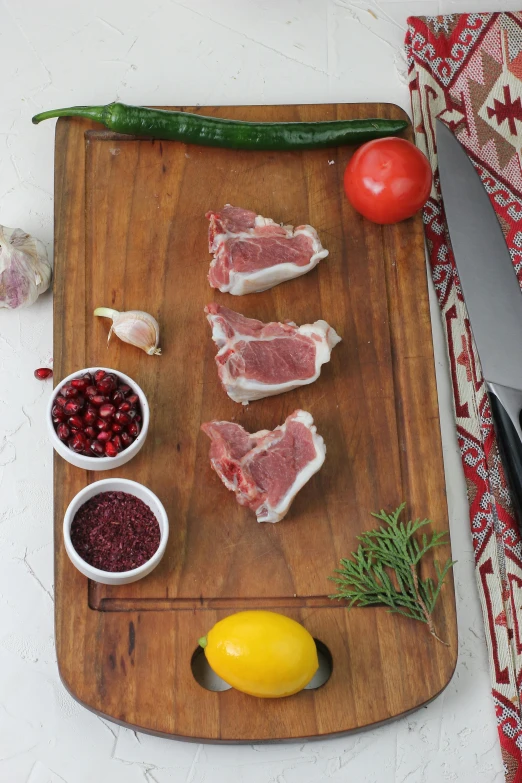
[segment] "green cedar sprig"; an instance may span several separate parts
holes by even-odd
[[[420,529],[430,523],[429,519],[399,522],[399,517],[405,506],[404,502],[392,514],[383,511],[371,514],[385,524],[358,536],[360,544],[356,552],[351,553],[351,559],[341,559],[339,567],[330,578],[337,586],[337,591],[329,598],[348,601],[348,609],[358,606],[387,605],[389,611],[426,623],[431,634],[439,641],[446,644],[436,633],[433,621],[433,612],[445,578],[454,561],[448,559],[443,568],[435,560],[436,583],[430,578],[422,579],[419,572],[420,561],[429,551],[447,543],[446,534],[442,532],[433,532],[430,539],[424,532],[420,537],[416,535]],[[395,575],[395,584],[390,577],[390,571]]]

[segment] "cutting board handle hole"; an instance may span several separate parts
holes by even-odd
[[[198,646],[192,655],[191,664],[191,668],[194,678],[199,685],[207,690],[217,692],[229,690],[232,687],[229,685],[212,670],[206,658],[202,647]]]
[[[194,678],[199,685],[209,691],[218,692],[229,690],[232,687],[229,685],[212,670],[205,656],[203,648],[198,645],[193,654],[191,660],[191,668]],[[319,669],[305,689],[315,690],[324,685],[330,678],[333,668],[333,661],[332,656],[327,646],[318,639],[314,639],[317,649],[319,664]]]
[[[319,668],[310,682],[304,689],[314,690],[324,686],[330,678],[333,668],[333,659],[329,649],[324,643],[316,638],[314,638],[317,650],[319,663]]]

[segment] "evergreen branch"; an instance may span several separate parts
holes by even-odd
[[[435,560],[436,581],[429,577],[422,581],[419,571],[420,563],[427,553],[447,543],[446,532],[432,532],[431,537],[424,531],[420,535],[419,530],[432,523],[427,519],[399,522],[400,515],[406,506],[403,502],[393,513],[387,513],[383,510],[371,515],[385,524],[358,536],[359,545],[356,551],[351,553],[351,558],[341,558],[340,566],[329,579],[336,584],[336,592],[330,598],[336,600],[344,600],[348,602],[347,608],[383,605],[388,607],[388,612],[398,614],[426,623],[431,634],[441,643],[447,644],[437,635],[433,620],[433,613],[447,573],[454,564],[450,557],[443,567]]]

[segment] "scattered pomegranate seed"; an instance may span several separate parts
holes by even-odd
[[[134,438],[127,432],[123,431],[121,434],[121,440],[125,448],[126,448],[131,445],[134,440]]]
[[[84,433],[88,438],[92,440],[97,438],[97,434],[95,429],[91,426],[88,426],[83,429]]]
[[[58,436],[62,441],[66,441],[70,435],[70,431],[66,423],[59,423],[56,430]]]
[[[114,415],[114,420],[125,427],[129,425],[131,423],[131,419],[128,413],[123,412],[121,411],[117,411]]]
[[[52,369],[48,368],[39,368],[34,371],[34,375],[36,379],[41,380],[45,380],[51,377],[52,377],[53,373]]]
[[[96,384],[104,378],[106,374],[104,370],[99,370],[94,373],[94,380]]]
[[[138,422],[136,421],[132,421],[129,425],[127,429],[128,433],[134,438],[139,434],[140,430],[140,426]]]
[[[112,442],[116,448],[116,449],[118,453],[122,451],[124,447],[120,436],[116,435],[112,438]]]
[[[71,416],[76,414],[80,411],[81,407],[80,402],[76,400],[72,399],[68,400],[63,409],[67,416]]]
[[[68,423],[71,429],[76,430],[83,430],[83,421],[81,417],[77,414],[70,417]]]
[[[77,378],[79,379],[74,379],[70,382],[72,387],[83,392],[85,392],[89,385],[89,382],[84,378]]]
[[[113,405],[109,403],[105,403],[100,407],[99,412],[100,417],[105,418],[112,417],[116,410],[116,409]]]
[[[112,433],[108,431],[100,431],[97,436],[97,439],[102,442],[106,442],[110,440],[111,438]]]
[[[97,407],[101,406],[107,402],[107,398],[105,396],[97,394],[90,399],[91,404]]]
[[[102,443],[98,440],[93,440],[89,447],[91,452],[97,456],[104,456],[105,451],[103,443]]]
[[[105,445],[105,452],[106,456],[113,457],[115,457],[118,453],[117,449],[115,445],[112,441],[108,441]]]

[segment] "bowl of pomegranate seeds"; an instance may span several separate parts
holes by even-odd
[[[128,584],[144,577],[156,567],[162,558],[166,548],[169,532],[168,517],[162,504],[155,494],[143,485],[127,479],[113,478],[98,481],[87,486],[76,495],[68,506],[64,519],[63,531],[65,548],[71,561],[82,574],[95,581],[110,585]]]
[[[139,386],[125,374],[106,368],[95,367],[78,371],[68,376],[56,387],[50,400],[47,413],[49,429],[52,445],[61,456],[75,466],[89,470],[106,470],[119,467],[134,457],[142,447],[147,435],[149,420],[149,408],[145,395]]]

